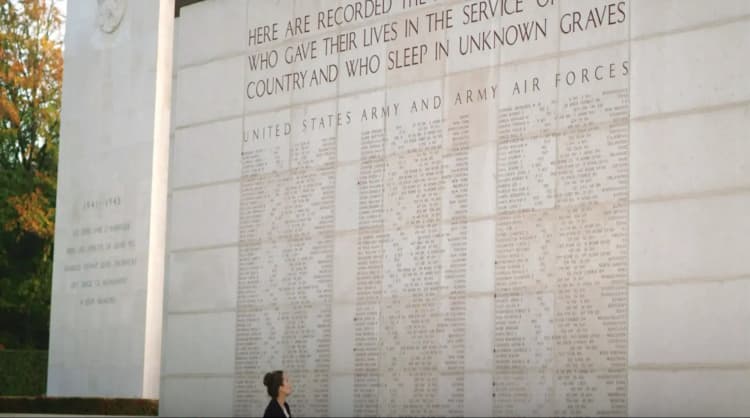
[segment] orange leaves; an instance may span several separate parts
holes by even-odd
[[[5,230],[9,232],[13,231],[31,233],[38,236],[43,239],[48,239],[53,237],[54,233],[54,217],[55,209],[50,206],[49,201],[44,195],[40,188],[36,187],[32,192],[19,196],[12,196],[8,198],[9,204],[14,208],[18,216],[6,222],[4,226]],[[19,239],[22,234],[18,234]]]
[[[8,98],[4,93],[0,98],[0,118],[4,119],[6,118],[10,120],[12,125],[16,127],[20,125],[20,118],[19,113],[17,108]]]
[[[43,0],[23,0],[23,4],[25,9],[29,16],[33,20],[39,20],[41,19],[45,9],[46,8]]]
[[[0,0],[0,153],[0,160],[9,169],[22,170],[21,178],[31,182],[13,191],[4,203],[10,206],[13,216],[0,220],[0,226],[6,231],[16,233],[18,237],[28,233],[50,241],[54,232],[54,194],[56,179],[57,140],[59,133],[60,88],[62,80],[61,16],[53,0]]]
[[[0,145],[0,151],[4,151],[6,155],[0,155],[0,161],[6,161],[10,164],[24,166],[28,171],[34,168],[55,169],[50,164],[53,156],[48,154],[48,150],[56,147],[51,142],[56,142],[59,134],[59,110],[60,106],[63,62],[61,39],[61,15],[53,0],[0,0]]]

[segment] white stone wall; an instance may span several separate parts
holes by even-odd
[[[750,2],[738,0],[708,3],[695,0],[629,0],[626,24],[563,36],[556,25],[565,13],[605,5],[605,1],[558,0],[552,8],[537,11],[528,3],[524,17],[550,18],[549,36],[532,44],[463,57],[453,55],[438,63],[354,79],[341,78],[337,83],[257,100],[247,100],[244,87],[258,74],[248,70],[247,29],[334,6],[337,1],[208,1],[185,7],[176,21],[165,301],[160,404],[161,415],[228,415],[238,412],[260,414],[258,399],[265,399],[261,373],[277,368],[289,369],[290,354],[269,355],[262,369],[238,372],[237,354],[246,345],[236,334],[250,325],[259,341],[275,341],[263,319],[245,320],[242,302],[243,249],[252,248],[242,238],[243,154],[243,132],[254,126],[288,122],[297,127],[305,115],[316,115],[439,95],[446,101],[439,111],[418,116],[403,115],[385,122],[356,123],[309,136],[295,135],[266,146],[269,153],[288,153],[293,144],[336,137],[335,213],[331,289],[321,303],[330,307],[330,355],[327,371],[291,374],[297,392],[289,399],[294,414],[321,413],[312,405],[313,378],[322,375],[328,399],[326,414],[348,416],[362,410],[355,400],[356,364],[357,271],[358,243],[362,234],[359,187],[363,156],[358,138],[365,129],[382,129],[392,138],[398,125],[439,115],[448,124],[470,114],[467,180],[465,285],[462,289],[465,323],[461,353],[464,369],[459,411],[443,409],[440,403],[457,393],[452,371],[442,362],[434,370],[438,387],[433,414],[482,415],[622,414],[635,415],[748,415],[750,384],[750,270],[748,252],[750,193],[750,81],[745,71],[750,35]],[[538,265],[537,253],[518,250],[520,266],[539,282],[525,286],[518,342],[543,365],[541,374],[524,369],[520,376],[499,372],[497,314],[505,309],[503,288],[495,261],[508,253],[497,243],[510,206],[527,210],[508,223],[520,232],[543,224],[556,244],[561,223],[544,215],[566,209],[556,158],[566,153],[565,142],[534,133],[524,152],[533,158],[502,172],[507,151],[497,138],[497,110],[505,107],[567,100],[576,95],[595,94],[629,88],[626,154],[626,224],[600,222],[624,234],[625,253],[627,282],[612,282],[626,295],[626,347],[615,337],[606,348],[625,351],[627,362],[617,374],[627,380],[624,389],[598,375],[576,370],[589,384],[563,384],[558,380],[569,353],[561,348],[559,318],[544,313],[565,306],[558,284],[562,263],[555,255]],[[514,82],[537,76],[548,84],[557,71],[628,61],[629,75],[607,82],[570,88],[543,88],[540,93],[513,95]],[[406,378],[382,384],[376,414],[408,414],[400,397],[385,390],[394,387],[408,399],[415,385]],[[446,100],[467,87],[498,85],[497,100],[459,108]],[[516,171],[530,173],[524,198],[511,204],[498,192],[498,172],[511,177]],[[415,39],[431,42],[497,26],[497,21],[485,22],[422,35]],[[607,137],[613,119],[603,114],[595,117],[593,142]],[[596,390],[581,408],[571,404],[571,387],[592,387]],[[285,267],[273,245],[261,244],[264,265]],[[448,195],[441,205],[441,233],[449,230],[454,208]],[[416,208],[395,193],[384,213]],[[602,188],[588,209],[623,198]],[[444,1],[413,11],[414,15],[470,3]],[[283,47],[322,36],[318,34],[263,45],[260,50]],[[441,272],[450,270],[449,231],[439,239],[444,250]],[[398,296],[377,306],[387,315],[406,306]],[[316,66],[361,55],[359,50],[316,60]],[[409,231],[404,214],[391,218],[392,231]],[[394,44],[369,48],[378,53],[417,42],[401,39]],[[385,248],[383,270],[398,271],[398,265]],[[412,234],[402,241],[395,235],[385,242],[408,246],[417,242]],[[601,326],[592,312],[582,323],[592,331]],[[615,404],[606,391],[624,393],[625,405]],[[376,375],[383,383],[393,378],[394,370],[382,369]],[[281,65],[263,76],[281,74],[299,67]],[[277,237],[271,223],[261,226],[263,236]],[[439,281],[443,288],[457,285],[442,272]],[[294,163],[282,160],[275,172],[284,173]],[[544,133],[540,118],[526,129]],[[341,32],[371,25],[374,21],[340,28]],[[592,292],[594,306],[607,298]],[[501,17],[500,25],[521,18]],[[574,259],[603,261],[580,254]],[[612,365],[601,357],[597,367]],[[587,349],[596,357],[601,346]],[[382,21],[404,16],[394,12]],[[552,196],[544,187],[555,184]],[[395,152],[388,161],[401,161]],[[292,204],[282,196],[280,206]],[[305,341],[323,338],[317,333]],[[378,359],[391,359],[386,351]]]
[[[750,168],[748,126],[750,86],[747,79],[745,50],[750,42],[750,3],[738,1],[712,3],[709,8],[697,1],[631,2],[632,13],[630,50],[634,68],[631,78],[631,160],[629,349],[629,413],[635,415],[746,415],[750,409],[746,394],[750,388],[750,335],[748,299],[750,292],[747,251]]]
[[[175,20],[175,35],[173,112],[170,156],[169,197],[164,324],[160,403],[160,415],[201,415],[232,416],[234,373],[234,335],[238,268],[240,151],[242,142],[236,140],[242,131],[242,94],[236,88],[242,85],[243,56],[246,3],[241,0],[222,3],[202,2],[181,9],[180,17]]]

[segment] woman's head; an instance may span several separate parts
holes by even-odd
[[[291,393],[291,385],[285,373],[281,369],[265,374],[263,382],[267,389],[269,396],[275,399],[279,397],[280,394],[287,396]]]

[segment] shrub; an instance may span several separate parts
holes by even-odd
[[[48,355],[47,351],[35,350],[0,350],[0,396],[18,396],[41,395],[46,393],[46,384]]]
[[[0,397],[0,413],[64,414],[93,415],[119,415],[142,416],[153,416],[158,415],[158,400],[125,398],[77,398],[49,397],[40,396],[36,397]]]

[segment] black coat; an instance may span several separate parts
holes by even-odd
[[[272,399],[269,403],[267,407],[263,416],[265,418],[285,418],[286,416],[280,406],[276,399]],[[284,406],[289,416],[292,417],[288,403],[284,402]]]

